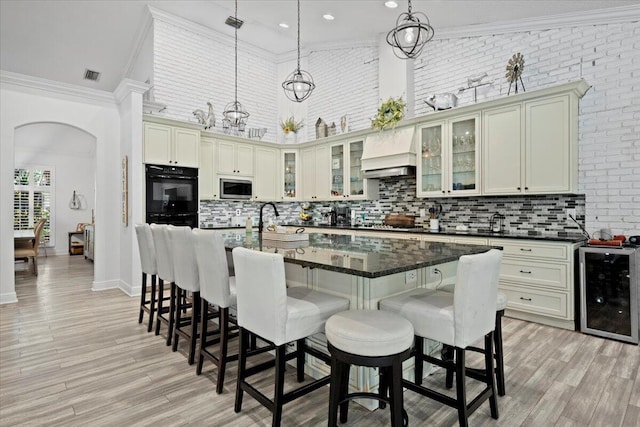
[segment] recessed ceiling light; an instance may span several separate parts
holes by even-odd
[[[289,25],[286,23],[283,22],[278,25],[282,28],[289,28]]]
[[[388,8],[392,8],[390,9],[396,8],[398,7],[398,3],[395,1],[385,1],[385,6]]]
[[[335,19],[336,18],[332,15],[328,13],[326,14],[325,15],[324,13],[323,18],[326,20],[330,21]]]

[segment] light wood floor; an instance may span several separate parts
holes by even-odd
[[[26,271],[16,272],[18,303],[0,306],[0,425],[128,426],[133,425],[270,426],[270,413],[246,394],[242,413],[233,412],[235,363],[230,364],[223,395],[215,395],[215,372],[211,364],[205,364],[205,372],[199,377],[185,359],[185,346],[173,354],[162,338],[146,332],[146,324],[137,324],[138,299],[129,297],[118,290],[91,292],[92,265],[82,257],[55,256],[40,259],[40,274],[37,280]],[[636,346],[506,318],[503,323],[507,385],[507,396],[499,398],[500,420],[490,419],[488,404],[484,404],[471,418],[470,425],[533,426],[640,426],[640,349]],[[329,389],[322,389],[285,406],[282,426],[325,426]],[[456,411],[406,391],[405,402],[412,426],[448,426],[457,424]],[[348,425],[369,426],[388,425],[388,411],[369,412],[352,403]],[[426,381],[437,387],[443,383],[443,374],[438,371]],[[290,369],[290,384],[295,384],[294,371]]]

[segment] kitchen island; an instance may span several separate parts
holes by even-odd
[[[429,242],[377,237],[339,235],[323,233],[310,233],[308,241],[296,242],[283,242],[260,239],[258,232],[246,233],[244,229],[228,229],[217,231],[224,235],[225,245],[230,252],[235,246],[282,254],[284,258],[288,286],[304,286],[350,299],[351,310],[377,309],[379,300],[398,293],[418,287],[425,287],[430,284],[433,270],[439,271],[440,283],[447,272],[454,272],[460,256],[482,253],[490,250],[492,246],[437,242]],[[351,386],[354,390],[373,391],[377,388],[378,376],[372,368],[352,367]],[[306,371],[311,376],[318,377],[329,374],[329,367],[323,362],[308,356]],[[308,340],[309,345],[326,352],[326,341],[323,335],[319,334]],[[413,358],[404,363],[405,378],[413,378]],[[433,354],[439,347],[439,343],[425,341],[425,352]],[[360,403],[373,410],[377,404],[366,400]],[[429,366],[425,366],[425,376],[433,370]]]

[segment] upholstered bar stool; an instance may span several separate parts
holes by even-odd
[[[418,288],[402,294],[380,301],[380,309],[400,314],[411,322],[415,331],[415,382],[403,380],[403,386],[415,392],[457,409],[459,425],[468,426],[468,416],[478,408],[484,401],[489,400],[491,415],[494,419],[498,419],[498,413],[493,364],[493,331],[495,327],[495,318],[499,272],[503,252],[493,249],[485,253],[459,257],[454,293]],[[465,354],[465,350],[484,337],[484,373],[473,376],[485,383],[485,388],[467,405]],[[422,366],[424,361],[449,369],[455,369],[456,385],[456,399],[422,386]],[[423,353],[423,343],[425,338],[437,341],[454,348],[455,362],[438,359]]]
[[[280,426],[283,405],[297,398],[328,384],[330,380],[330,375],[284,393],[284,378],[286,361],[295,357],[297,362],[297,380],[301,383],[304,379],[304,368],[305,352],[329,364],[329,358],[323,353],[305,345],[305,338],[324,331],[325,322],[331,315],[349,309],[349,300],[309,289],[297,287],[286,289],[284,260],[281,254],[265,253],[238,247],[233,249],[233,259],[235,270],[237,297],[237,318],[240,329],[240,343],[235,408],[236,413],[241,411],[243,397],[243,393],[247,392],[272,412],[272,426]],[[262,339],[275,345],[275,359],[247,368],[247,359],[249,355],[249,333],[254,334]],[[249,377],[275,365],[275,387],[273,400],[266,396],[248,382]],[[296,341],[296,351],[286,355],[287,344]]]
[[[172,350],[177,352],[180,335],[189,341],[188,362],[191,366],[195,361],[195,354],[198,335],[198,322],[201,309],[199,275],[191,228],[187,226],[178,226],[169,225],[167,229],[168,241],[172,249],[175,289],[173,295],[175,303]],[[188,304],[186,300],[187,293],[191,293],[192,303]],[[190,315],[184,316],[184,311],[191,308]]]
[[[340,422],[347,422],[348,401],[355,398],[373,398],[390,404],[391,426],[398,427],[403,425],[403,405],[402,362],[409,357],[414,337],[414,329],[410,322],[396,313],[374,310],[350,310],[333,315],[326,321],[325,330],[331,358],[331,375],[328,426],[333,427],[337,426],[337,411],[340,406]],[[366,392],[348,393],[350,365],[380,368],[380,392],[376,394]],[[389,388],[389,397],[386,396],[386,388],[383,383]]]
[[[149,224],[136,224],[135,229],[137,237],[142,273],[141,296],[138,322],[142,324],[144,312],[149,313],[148,332],[151,332],[153,325],[153,320],[156,310],[156,281],[157,271],[155,249]],[[150,275],[151,279],[151,288],[150,295],[147,297],[147,280]]]
[[[171,247],[168,242],[167,225],[159,224],[151,224],[150,227],[156,252],[157,270],[159,280],[158,287],[157,313],[155,335],[159,335],[162,322],[168,326],[166,345],[171,345],[173,328],[175,305],[174,293],[175,293],[173,260]],[[166,283],[170,284],[169,308],[163,306],[165,301],[164,292],[164,287]]]
[[[503,396],[506,394],[504,366],[502,330],[502,319],[507,303],[507,296],[502,292],[498,290],[497,297],[494,336],[494,343],[495,373],[497,385],[498,395]],[[446,376],[446,384],[447,388],[451,388],[453,383],[453,370],[448,368]],[[445,345],[443,348],[443,358],[449,358],[453,357],[453,351],[450,347]],[[437,290],[453,293],[455,284],[448,284],[443,286],[438,287]],[[481,352],[484,351],[476,347],[469,347],[470,350]],[[473,377],[473,371],[468,369],[468,375]]]
[[[200,344],[198,352],[197,375],[201,374],[205,357],[216,365],[218,370],[216,388],[218,394],[222,393],[227,362],[237,360],[238,354],[229,355],[227,354],[231,323],[229,309],[236,304],[236,294],[235,277],[230,277],[228,264],[223,240],[220,234],[214,232],[195,229],[191,232],[199,274],[201,299],[200,336]],[[218,307],[219,315],[218,331],[208,331],[208,314],[209,303]],[[219,350],[217,354],[213,353],[208,347],[219,343]]]

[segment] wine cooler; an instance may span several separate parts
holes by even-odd
[[[633,343],[639,343],[639,325],[640,317],[639,312],[640,300],[639,289],[640,249],[629,248],[579,247],[580,271],[581,315],[580,320],[581,332]]]

